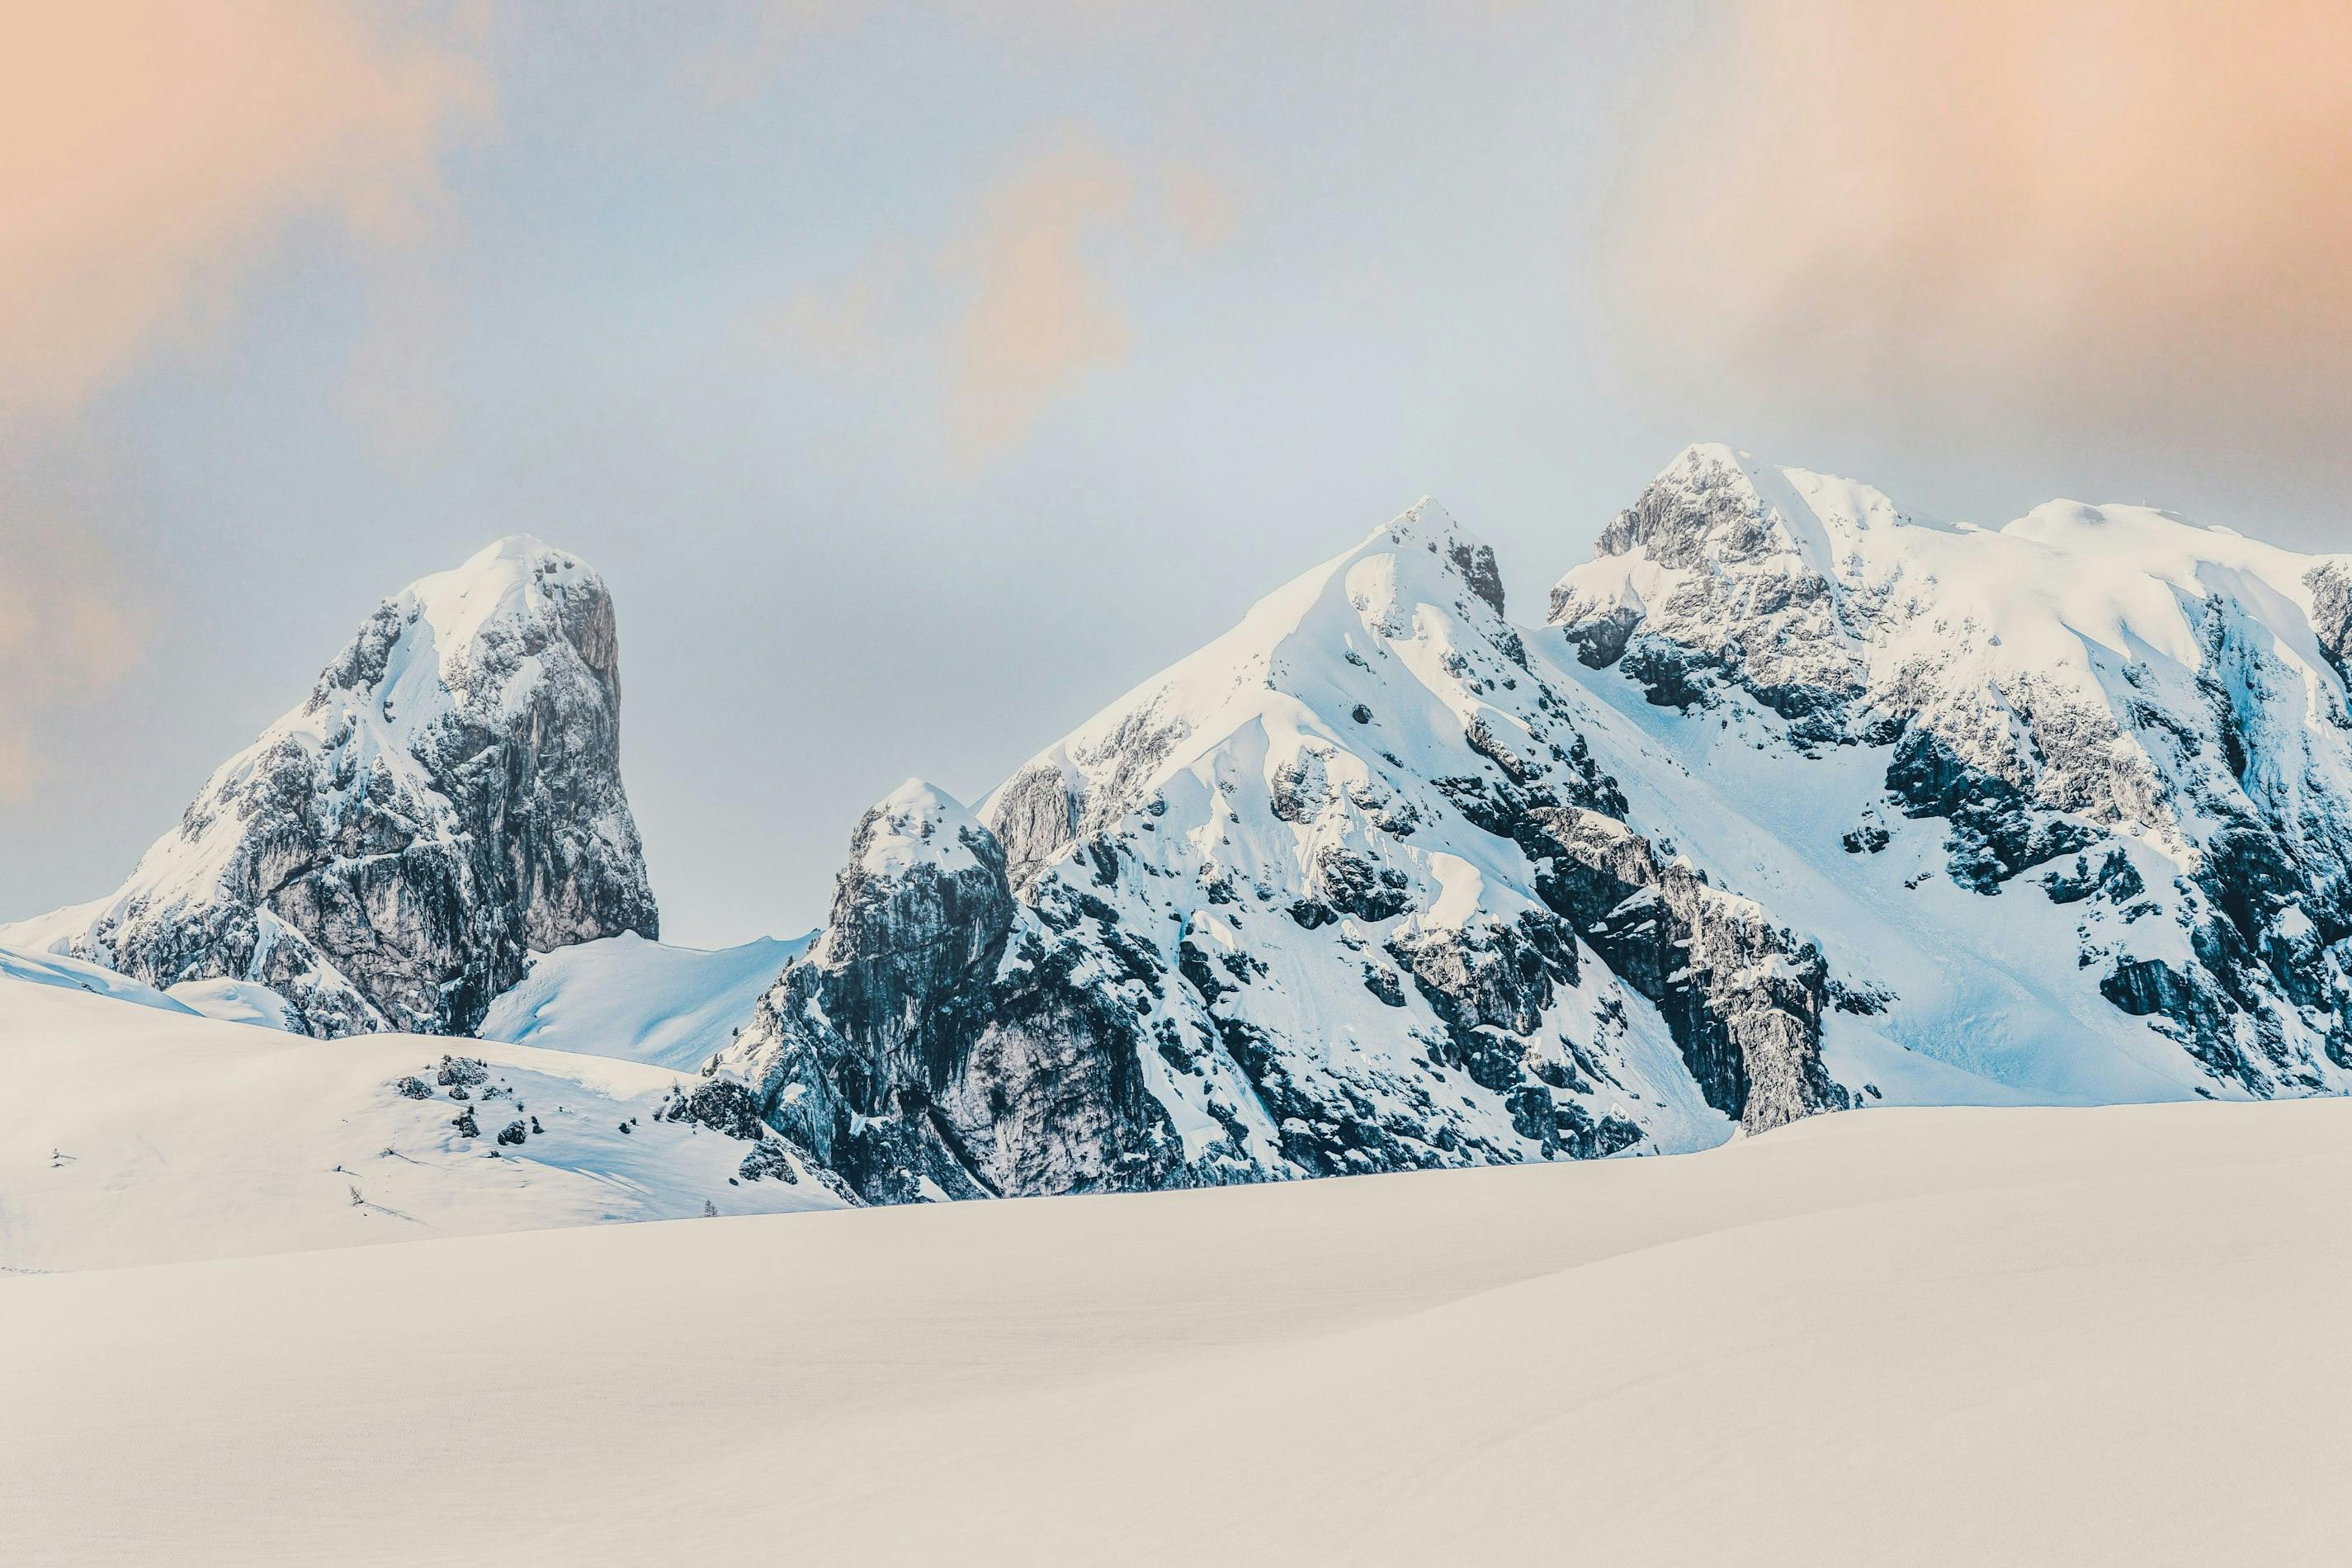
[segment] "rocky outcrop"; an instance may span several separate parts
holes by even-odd
[[[1140,1081],[1142,1037],[1128,1010],[1092,982],[1088,956],[1021,908],[1013,898],[1002,846],[959,805],[934,788],[912,780],[860,821],[824,934],[763,998],[752,1026],[721,1064],[750,1083],[765,1120],[870,1202],[1150,1186],[1164,1184],[1172,1164],[1166,1119]]]
[[[0,931],[0,942],[75,954],[160,986],[220,977],[264,983],[283,995],[300,1027],[320,1036],[393,1028],[440,1034],[470,1031],[493,997],[522,975],[528,953],[630,931],[655,936],[658,920],[618,768],[619,673],[614,605],[600,578],[574,556],[516,537],[385,602],[321,673],[308,700],[220,770],[114,896]]]
[[[1663,861],[1650,842],[1622,822],[1589,809],[1543,808],[1530,814],[1528,836],[1539,851],[1538,889],[1625,983],[1658,1006],[1706,1101],[1752,1131],[1765,1131],[1821,1110],[1846,1108],[1851,1097],[1825,1073],[1821,1058],[1822,1020],[1828,999],[1828,968],[1818,948],[1775,926],[1753,901],[1713,889],[1688,865]]]

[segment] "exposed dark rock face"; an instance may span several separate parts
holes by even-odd
[[[2052,902],[2064,905],[2102,894],[2118,905],[2138,898],[2145,889],[2145,882],[2120,847],[2111,847],[2095,869],[2087,856],[2078,855],[2071,868],[2063,867],[2051,870],[2041,879]]]
[[[2014,784],[1966,763],[1938,735],[1913,729],[1898,742],[1887,766],[1886,789],[1907,817],[1943,819],[1948,825],[1948,869],[1954,880],[1980,893],[1997,893],[2002,884],[2028,868],[2088,847],[2097,836],[2076,821],[2040,809]]]
[[[619,673],[613,604],[600,578],[572,556],[517,538],[386,602],[321,674],[309,700],[224,768],[110,900],[4,929],[0,941],[72,952],[159,986],[216,976],[258,981],[280,992],[308,1032],[330,1036],[389,1027],[436,1034],[470,1031],[493,997],[522,975],[527,953],[632,931],[656,936],[658,921],[618,768]]]
[[[2314,567],[2304,579],[2314,595],[2313,629],[2321,648],[2341,678],[2352,680],[2352,563],[2336,559]]]
[[[1057,768],[1035,767],[1018,774],[1005,785],[997,826],[998,837],[1006,849],[1008,877],[1013,885],[1025,887],[1053,857],[1075,839],[1077,824],[1077,805]]]
[[[1569,806],[1530,813],[1529,837],[1542,851],[1538,889],[1630,987],[1657,1004],[1707,1102],[1757,1131],[1851,1103],[1846,1091],[1829,1079],[1820,1060],[1822,1014],[1828,998],[1827,968],[1818,950],[1770,924],[1758,905],[1708,886],[1685,866],[1663,863],[1649,842],[1614,818]]]
[[[782,1142],[774,1140],[764,1140],[758,1142],[746,1153],[738,1169],[738,1180],[754,1182],[765,1179],[775,1179],[789,1184],[797,1184],[799,1179]]]
[[[1016,773],[988,805],[992,833],[928,786],[909,784],[860,824],[824,934],[781,979],[720,1075],[747,1084],[767,1125],[868,1201],[1077,1191],[1609,1155],[1633,1147],[1711,1142],[1744,1110],[1754,1126],[1838,1102],[1817,1065],[1784,1066],[1813,1039],[1769,1040],[1772,977],[1742,975],[1738,998],[1689,1003],[1694,1051],[1719,1037],[1732,1064],[1713,1094],[1693,1089],[1660,1018],[1580,942],[1574,921],[1537,895],[1539,859],[1560,852],[1532,826],[1533,814],[1627,809],[1546,668],[1496,613],[1502,591],[1492,556],[1433,511],[1408,516],[1281,599],[1292,622],[1254,617],[1264,639],[1227,638]],[[1729,966],[1739,926],[1709,904],[1705,931]],[[1821,1005],[1819,955],[1779,1005]],[[1718,975],[1676,976],[1673,995],[1711,996]],[[1745,932],[1757,959],[1773,941]]]
[[[1883,853],[1891,837],[1877,807],[1944,825],[1945,875],[1961,887],[1993,895],[2026,875],[2053,903],[2084,905],[2080,962],[2120,1010],[2158,1019],[2214,1076],[2252,1093],[2309,1091],[2320,1060],[2352,1061],[2352,978],[2335,949],[2352,931],[2352,559],[2307,563],[2145,510],[2052,503],[1997,533],[1918,522],[1867,487],[1761,464],[1724,448],[1693,447],[1601,533],[1597,558],[1557,586],[1551,610],[1570,652],[1588,668],[1619,670],[1652,704],[1709,719],[1752,747],[1819,757],[1832,748],[1887,746],[1885,796],[1843,840],[1856,855]],[[2180,869],[2150,886],[2125,851],[2147,844]],[[2064,595],[2088,582],[2097,587],[2075,607]],[[2157,942],[2154,921],[2179,932]]]
[[[673,1122],[691,1121],[731,1138],[748,1141],[763,1137],[763,1123],[758,1099],[740,1081],[713,1079],[675,1097],[661,1113],[663,1119]]]
[[[1506,613],[1505,593],[1496,556],[1490,547],[1482,542],[1458,539],[1449,543],[1446,550],[1449,560],[1468,589],[1489,606],[1498,617]]]
[[[910,784],[871,811],[859,826],[823,939],[787,968],[730,1060],[752,1085],[764,1119],[871,1202],[1160,1185],[1172,1173],[1165,1116],[1143,1087],[1136,1063],[1141,1043],[1129,1010],[1085,980],[1086,953],[1019,910],[998,841],[955,804],[925,786]]]

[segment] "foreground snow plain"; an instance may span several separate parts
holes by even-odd
[[[1690,1156],[1354,1178],[1244,1188],[622,1226],[0,1280],[0,1559],[11,1563],[762,1562],[1455,1563],[1478,1561],[2262,1563],[2341,1561],[2340,1486],[2352,1449],[2352,1102],[2320,1100],[2075,1109],[1877,1110],[1821,1118]]]

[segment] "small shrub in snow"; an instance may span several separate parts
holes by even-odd
[[[519,1120],[509,1123],[498,1133],[497,1142],[502,1145],[521,1145],[528,1136],[524,1121]]]

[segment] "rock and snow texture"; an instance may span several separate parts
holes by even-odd
[[[522,976],[528,953],[627,932],[657,935],[656,913],[618,767],[619,673],[613,604],[600,578],[578,559],[527,537],[510,538],[386,601],[320,676],[308,700],[217,771],[175,827],[155,843],[123,886],[106,899],[0,928],[0,943],[75,956],[166,990],[192,982],[242,981],[275,993],[291,1026],[323,1037],[391,1028],[438,1034],[471,1031],[493,998]]]
[[[721,1060],[751,1084],[769,1121],[871,1201],[1170,1184],[1184,1168],[1163,1103],[1150,1087],[1135,1005],[1095,952],[1014,900],[1001,845],[958,804],[929,786],[909,780],[861,821],[824,932],[766,995],[746,1037]]]
[[[476,1032],[477,1037],[551,1049],[621,1058],[680,1069],[698,1068],[732,1044],[751,1018],[761,996],[790,960],[805,951],[813,938],[763,938],[724,950],[704,951],[657,943],[628,933],[530,956],[528,974],[493,1002]]]
[[[2142,509],[2053,503],[1997,531],[1915,519],[1867,487],[1698,447],[1678,458],[1557,587],[1544,628],[1512,625],[1492,553],[1428,501],[1259,603],[1234,631],[1116,701],[971,807],[912,780],[860,823],[826,924],[812,942],[690,954],[646,941],[654,914],[614,757],[617,697],[610,600],[583,565],[515,540],[385,605],[301,709],[227,768],[114,899],[10,929],[0,941],[110,966],[197,1011],[319,1034],[391,1026],[486,1035],[697,1069],[712,1119],[757,1118],[865,1201],[1123,1189],[1692,1149],[1852,1104],[2263,1098],[2352,1089],[2352,557],[2303,557]]]
[[[1828,973],[1821,953],[1623,826],[1624,801],[1588,752],[1561,680],[1505,620],[1492,553],[1427,501],[1261,603],[1234,632],[1121,700],[1018,773],[973,816],[936,790],[912,782],[867,815],[817,944],[785,973],[725,1067],[756,1088],[772,1122],[872,1199],[1140,1187],[1701,1146],[1845,1100],[1819,1061]]]
[[[1880,924],[1941,955],[1942,977],[1890,962],[1874,978],[1918,1002],[1901,1031],[1915,1047],[1942,1031],[1949,1058],[2018,1050],[2019,1029],[1971,1048],[1951,1036],[2003,1021],[1950,1003],[2002,973],[2086,1026],[2024,1074],[2051,1083],[2118,1037],[2117,1015],[2169,1037],[2203,1092],[2264,1096],[2352,1089],[2352,729],[2344,679],[2352,645],[2352,557],[2303,557],[2145,508],[2051,502],[1997,531],[1914,518],[1868,486],[1760,462],[1721,447],[1693,447],[1601,534],[1599,557],[1560,581],[1550,611],[1590,685],[1735,804],[1790,857],[1825,861],[1831,836],[1849,853],[1836,880],[1865,895],[1899,865],[1903,896],[1882,900]],[[1774,907],[1822,931],[1852,923],[1803,891]],[[2138,1098],[2155,1083],[2101,1083],[2094,1070],[2083,1097]],[[1955,887],[2003,900],[1957,913],[1946,895]],[[1857,928],[1847,956],[1863,963],[1877,938]],[[2138,1037],[2124,1052],[2161,1069]],[[1706,831],[1695,810],[1676,828]],[[2093,991],[2107,1016],[2084,1016]]]
[[[1870,488],[1694,447],[1601,534],[1599,557],[1560,582],[1544,629],[1511,626],[1492,555],[1429,501],[1259,604],[1233,633],[1133,691],[1025,766],[971,814],[929,785],[908,784],[862,824],[826,929],[720,1066],[753,1088],[771,1122],[871,1199],[1150,1186],[1690,1148],[1854,1103],[2057,1102],[2298,1094],[2352,1090],[2352,559],[2305,558],[2142,509],[2053,504],[1999,531],[1913,519]]]
[[[101,1268],[608,1222],[837,1207],[846,1200],[824,1172],[809,1169],[731,1097],[698,1078],[649,1066],[508,1045],[386,1034],[331,1042],[191,1015],[158,994],[124,995],[0,952],[0,1281],[12,1273]]]

